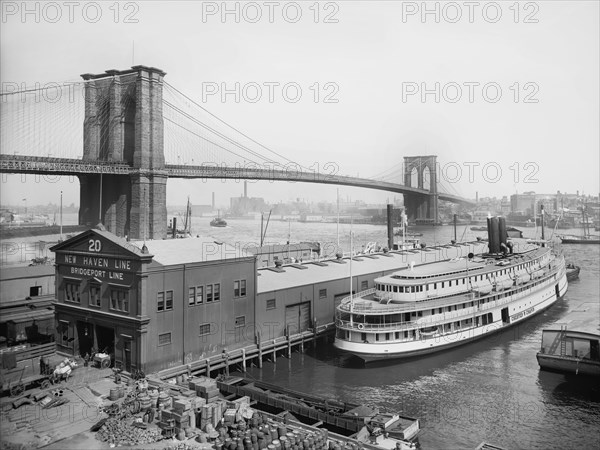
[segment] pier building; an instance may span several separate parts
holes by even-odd
[[[149,372],[184,364],[224,350],[230,351],[247,344],[247,339],[253,342],[254,303],[256,280],[256,259],[239,248],[204,238],[196,238],[129,242],[105,230],[91,229],[51,248],[56,254],[56,338],[57,350],[76,356],[91,354],[93,350],[110,354],[113,364],[128,372],[139,369]]]

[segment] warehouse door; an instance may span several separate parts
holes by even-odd
[[[286,307],[286,327],[290,335],[296,334],[309,329],[311,321],[310,319],[311,315],[311,311],[310,302],[304,302],[302,303]]]

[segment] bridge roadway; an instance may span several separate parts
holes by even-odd
[[[430,195],[428,190],[405,186],[400,184],[368,179],[326,173],[306,172],[294,169],[282,170],[271,168],[247,167],[230,167],[225,165],[207,164],[198,166],[184,165],[167,165],[162,169],[152,169],[148,171],[157,174],[163,174],[170,178],[237,179],[300,182],[305,182],[340,185],[373,189],[403,194]],[[75,176],[79,174],[91,174],[126,175],[144,173],[146,169],[138,169],[121,162],[26,156],[1,154],[0,159],[0,173],[29,173],[43,175],[54,175]],[[438,199],[451,202],[471,205],[475,202],[454,195],[439,193]]]

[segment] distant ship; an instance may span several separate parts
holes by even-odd
[[[596,235],[591,235],[590,233],[588,224],[591,223],[586,217],[585,210],[585,206],[582,210],[582,215],[583,233],[581,236],[567,235],[559,236],[563,244],[600,244],[600,236]]]
[[[466,343],[520,322],[548,308],[564,295],[568,287],[564,257],[543,244],[524,240],[507,241],[505,233],[499,232],[505,228],[504,218],[488,220],[488,245],[481,241],[477,255],[470,254],[468,258],[461,258],[407,267],[376,279],[374,288],[347,297],[336,307],[336,326],[335,347],[359,357],[366,362],[381,359],[406,358],[430,353]]]
[[[225,227],[227,226],[227,222],[222,218],[220,216],[220,214],[210,222],[210,226],[215,227]]]
[[[573,330],[569,330],[565,327],[561,327],[561,330],[551,329],[542,330],[542,342],[540,351],[536,356],[541,369],[579,375],[600,376],[600,335],[596,334]]]

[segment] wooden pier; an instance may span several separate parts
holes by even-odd
[[[335,331],[335,324],[331,322],[299,333],[268,340],[262,340],[258,332],[256,336],[256,343],[248,346],[230,351],[223,351],[200,360],[163,370],[156,374],[162,379],[168,379],[183,375],[203,375],[210,376],[212,372],[224,370],[227,374],[231,366],[239,365],[242,371],[246,371],[248,366],[253,364],[261,369],[265,359],[275,363],[279,356],[291,357],[293,351],[303,352],[307,345],[315,345],[320,340],[327,342],[333,335]]]

